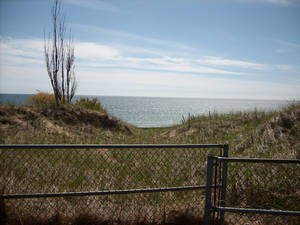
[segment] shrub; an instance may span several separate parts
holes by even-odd
[[[38,107],[51,107],[55,106],[55,98],[53,94],[49,94],[44,92],[40,92],[34,95],[30,95],[32,96],[27,97],[26,102],[27,105]]]
[[[101,106],[101,102],[95,97],[91,99],[87,98],[81,98],[75,102],[75,105],[88,109],[102,112],[106,113],[106,110]]]

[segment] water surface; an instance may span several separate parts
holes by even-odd
[[[276,100],[264,100],[232,99],[215,99],[193,98],[171,98],[149,97],[128,97],[106,96],[84,96],[85,97],[97,97],[109,113],[124,121],[139,127],[163,127],[181,123],[183,117],[187,118],[189,114],[192,115],[207,115],[214,112],[221,113],[226,113],[242,111],[250,111],[255,110],[264,111],[279,110],[291,102],[290,101]],[[26,99],[29,95],[11,94],[0,94],[0,101],[3,103],[10,102],[19,105],[25,103]],[[83,96],[75,96],[77,99]]]

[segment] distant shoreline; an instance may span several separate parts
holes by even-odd
[[[153,98],[172,99],[196,99],[215,100],[234,100],[241,101],[239,100],[256,101],[279,101],[300,102],[300,98],[298,99],[278,99],[258,98],[235,98],[209,97],[192,97],[172,96],[137,96],[127,95],[129,96],[123,95],[124,96],[118,95],[88,95],[85,94],[81,95],[76,95],[75,97],[79,98],[82,97],[109,97],[128,98]],[[1,95],[19,95],[28,96],[36,94],[36,93],[27,94],[23,93],[0,93],[0,103],[1,101]]]
[[[229,99],[187,98],[161,97],[149,97],[105,96],[95,96],[79,95],[75,97],[75,101],[81,97],[96,98],[100,101],[102,106],[112,115],[128,123],[141,128],[157,128],[174,126],[180,123],[191,115],[196,116],[209,115],[213,113],[223,114],[235,112],[264,111],[277,111],[296,101],[280,100]],[[0,102],[4,103],[11,103],[19,106],[26,103],[26,98],[31,94],[0,94]]]

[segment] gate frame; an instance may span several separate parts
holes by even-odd
[[[275,159],[253,158],[239,158],[221,157],[217,157],[209,155],[207,158],[207,171],[206,196],[205,213],[204,224],[209,225],[213,222],[220,222],[217,224],[223,225],[225,212],[242,213],[266,214],[277,215],[300,216],[300,211],[273,210],[267,209],[240,208],[230,207],[226,207],[226,195],[227,163],[232,162],[257,163],[273,163],[296,164],[300,164],[300,160],[294,159],[290,160],[280,159]],[[218,162],[223,165],[219,167],[222,168],[221,183],[221,189],[220,206],[216,206],[216,189],[219,186],[213,185],[213,177],[217,180]],[[214,199],[213,205],[211,199],[212,188],[215,190]],[[219,213],[220,217],[215,220],[215,212]],[[215,177],[214,177],[213,172],[215,172]],[[213,213],[213,216],[210,215]]]

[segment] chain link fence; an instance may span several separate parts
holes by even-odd
[[[222,221],[222,214],[225,215],[225,220],[230,224],[287,224],[296,225],[300,224],[300,160],[283,160],[261,159],[221,158],[223,157],[209,157],[212,177],[210,179],[212,184],[222,182],[224,166],[226,171],[226,196],[222,198],[222,188],[213,188],[211,192],[211,217],[213,222]]]
[[[173,212],[187,212],[192,215],[198,216],[203,214],[205,198],[206,166],[206,159],[209,154],[224,156],[226,145],[22,145],[0,145],[0,182],[2,191],[1,198],[5,203],[5,207],[8,217],[8,221],[18,219],[19,221],[28,216],[34,217],[49,218],[58,214],[66,218],[71,218],[80,214],[96,215],[103,219],[117,221],[144,221],[153,223],[165,221]]]
[[[149,224],[164,224],[179,213],[187,214],[196,221],[204,215],[204,209],[210,209],[208,214],[212,224],[218,224],[224,222],[224,216],[227,224],[300,224],[300,160],[235,159],[228,157],[228,145],[9,145],[0,145],[0,175],[1,201],[5,203],[5,208],[9,221],[19,221],[14,224],[21,224],[27,218],[54,218],[56,214],[68,219],[81,215],[88,216],[84,221],[92,216],[118,224],[125,222],[135,222],[142,221]],[[215,155],[210,157],[207,168],[206,161],[208,155]],[[207,208],[208,198],[210,202]]]

